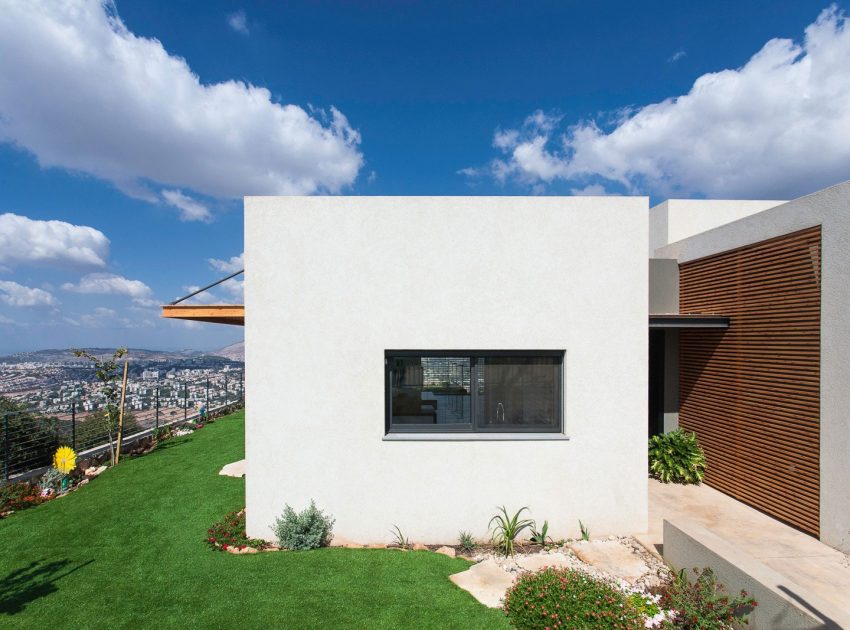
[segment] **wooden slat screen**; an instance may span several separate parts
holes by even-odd
[[[819,459],[820,281],[821,231],[818,226],[680,265],[680,313],[722,314],[731,317],[728,331],[684,330],[680,332],[680,427],[696,432],[708,458],[707,484],[813,535],[819,534]]]

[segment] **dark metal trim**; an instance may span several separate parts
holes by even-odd
[[[649,329],[671,329],[669,328],[681,329],[685,328],[692,329],[698,328],[711,329],[725,329],[729,328],[730,322],[730,317],[713,315],[684,315],[666,314],[662,315],[649,315]]]
[[[218,285],[240,274],[244,273],[244,268],[219,280],[197,290],[181,298],[169,303],[170,307],[176,305],[192,297]]]

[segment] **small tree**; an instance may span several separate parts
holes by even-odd
[[[71,349],[76,357],[83,357],[93,362],[95,367],[96,378],[101,382],[100,392],[106,400],[103,418],[109,441],[111,465],[115,465],[115,454],[114,439],[119,415],[118,402],[120,395],[120,389],[117,382],[121,377],[119,371],[118,360],[127,354],[127,348],[122,347],[115,350],[111,359],[105,360],[95,356],[83,349]]]

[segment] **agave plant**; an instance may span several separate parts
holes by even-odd
[[[491,533],[491,539],[497,550],[505,556],[513,556],[515,553],[515,542],[518,535],[523,531],[533,526],[534,521],[530,519],[520,519],[522,512],[528,510],[528,507],[523,507],[512,516],[508,515],[506,508],[503,506],[497,509],[502,513],[497,513],[490,521],[489,526]]]
[[[700,484],[703,478],[707,467],[704,453],[698,442],[696,434],[681,430],[677,430],[669,433],[651,437],[649,443],[649,466],[650,474],[664,483]]]
[[[538,531],[536,521],[534,521],[531,526],[531,530],[532,534],[530,540],[534,543],[546,546],[547,542],[551,542],[551,539],[548,535],[548,530],[549,528],[548,521],[544,521],[542,528]]]

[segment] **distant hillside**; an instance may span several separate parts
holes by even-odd
[[[130,348],[128,354],[128,359],[140,361],[168,361],[188,359],[209,355],[227,356],[219,352],[206,353],[189,349],[174,351],[150,350],[146,349]],[[69,349],[49,349],[30,352],[18,353],[0,357],[0,362],[12,363],[35,362],[43,363],[73,361],[77,359]],[[96,356],[110,357],[114,351],[114,348],[86,348],[87,351]]]
[[[221,349],[208,353],[214,355],[224,357],[231,360],[244,362],[244,341],[240,341]]]

